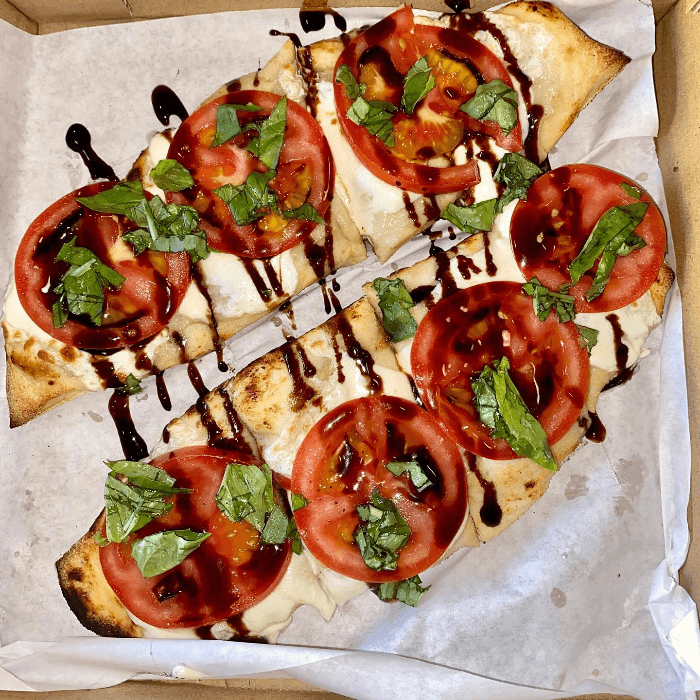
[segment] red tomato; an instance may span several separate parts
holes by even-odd
[[[291,559],[291,548],[288,540],[282,545],[260,544],[259,532],[246,521],[234,523],[220,512],[215,499],[228,463],[258,464],[251,455],[241,452],[220,450],[208,447],[192,447],[176,450],[154,460],[150,464],[161,468],[177,479],[175,486],[193,489],[192,493],[173,496],[173,506],[169,513],[153,521],[134,533],[123,543],[112,543],[100,549],[100,561],[107,581],[121,601],[137,618],[155,627],[164,628],[198,627],[224,620],[244,611],[264,599],[282,579]],[[213,533],[178,566],[160,575],[144,578],[130,553],[133,541],[155,533],[174,528]]]
[[[445,154],[449,157],[458,145],[476,133],[492,136],[498,145],[510,151],[517,151],[523,148],[519,124],[506,137],[496,122],[477,122],[458,108],[473,95],[477,84],[499,79],[512,87],[510,76],[500,60],[481,43],[451,29],[415,24],[411,8],[407,5],[358,36],[345,47],[336,64],[336,73],[340,66],[347,65],[357,80],[366,84],[364,99],[388,101],[400,106],[404,77],[413,64],[424,56],[428,57],[437,86],[420,102],[411,116],[399,110],[392,118],[396,143],[393,149],[348,118],[347,113],[352,104],[342,83],[334,82],[336,106],[343,131],[360,161],[376,176],[388,183],[415,193],[442,193],[459,191],[480,182],[476,160],[472,160],[461,166],[435,167],[426,164],[432,156]]]
[[[211,248],[245,257],[260,258],[276,255],[294,246],[306,238],[318,224],[309,221],[284,219],[270,214],[250,224],[239,226],[235,221],[227,204],[212,191],[226,184],[241,185],[252,171],[266,172],[268,168],[245,148],[256,132],[248,131],[216,147],[211,147],[216,131],[217,109],[224,104],[254,104],[260,107],[259,111],[237,111],[240,127],[266,119],[281,98],[278,94],[249,90],[230,93],[201,107],[182,124],[175,134],[167,157],[177,160],[191,172],[196,185],[181,192],[166,194],[167,201],[194,206],[201,215],[201,228],[206,231],[208,244]],[[323,218],[329,207],[328,196],[332,181],[332,168],[330,151],[321,129],[312,117],[296,103],[288,100],[286,127],[276,175],[269,183],[270,188],[278,195],[282,209],[294,209],[305,203],[310,203]]]
[[[391,396],[373,396],[344,403],[324,416],[307,435],[296,456],[292,474],[292,491],[302,495],[310,503],[295,512],[297,526],[304,543],[315,557],[328,567],[348,577],[369,582],[385,582],[405,579],[424,571],[439,559],[460,529],[466,515],[467,493],[465,468],[458,450],[428,413],[413,403]],[[374,489],[391,500],[411,529],[412,534],[405,548],[400,550],[396,571],[374,571],[366,565],[353,538],[353,532],[360,522],[355,506],[369,502]],[[417,460],[434,484],[418,492],[406,474],[396,476],[383,466],[389,462]]]
[[[103,182],[86,186],[67,195],[53,204],[32,222],[22,240],[15,261],[14,274],[20,301],[31,319],[44,331],[65,344],[88,349],[114,349],[129,346],[153,336],[166,325],[181,303],[190,282],[190,262],[187,253],[167,254],[148,250],[136,257],[123,254],[124,250],[131,251],[131,245],[120,241],[121,234],[139,228],[123,216],[95,212],[77,202],[75,197],[88,197],[113,187],[114,183]],[[52,290],[69,266],[65,263],[56,261],[56,256],[64,243],[69,241],[77,236],[76,245],[88,248],[104,263],[127,279],[116,291],[106,287],[102,325],[96,327],[88,318],[70,316],[63,327],[54,328],[52,306],[58,297]]]
[[[610,208],[640,201],[625,193],[620,184],[624,183],[641,190],[637,184],[622,175],[594,165],[577,164],[560,167],[538,178],[529,190],[527,200],[518,202],[511,221],[510,235],[516,260],[528,280],[535,275],[542,284],[553,290],[570,281],[569,266],[582,250],[597,221]],[[576,312],[606,312],[626,306],[644,294],[658,275],[666,250],[666,233],[662,215],[645,191],[640,200],[649,204],[646,214],[634,233],[645,240],[646,246],[616,260],[603,294],[589,302],[584,296],[592,284],[597,264],[568,292],[576,298]]]
[[[579,416],[584,403],[589,381],[589,363],[586,351],[580,346],[577,328],[573,322],[559,323],[553,313],[542,323],[534,314],[532,299],[522,292],[520,283],[492,282],[464,289],[444,299],[431,309],[418,327],[411,350],[411,366],[414,379],[426,408],[441,422],[451,437],[466,450],[491,459],[511,459],[517,456],[504,439],[491,439],[489,428],[481,422],[473,402],[474,394],[471,385],[484,367],[506,355],[511,365],[510,375],[529,410],[543,426],[550,446],[562,438]]]

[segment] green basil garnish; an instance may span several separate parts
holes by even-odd
[[[365,92],[367,86],[363,83],[358,83],[350,68],[345,63],[337,69],[335,80],[339,83],[344,85],[348,98],[354,100]]]
[[[487,200],[468,206],[458,206],[451,202],[444,210],[442,214],[442,218],[457,226],[464,232],[471,235],[477,231],[488,231],[492,230],[498,199],[493,199]]]
[[[310,221],[317,223],[323,224],[327,223],[325,221],[310,203],[306,202],[299,207],[292,209],[282,211],[283,218],[288,219],[294,219]]]
[[[376,571],[396,569],[399,554],[398,550],[406,546],[411,535],[411,530],[394,505],[392,501],[381,496],[377,488],[370,497],[370,503],[357,506],[356,511],[364,524],[358,525],[353,534],[354,539],[367,566]]]
[[[643,192],[639,189],[630,185],[626,182],[622,182],[620,186],[627,195],[638,200],[643,196]]]
[[[522,288],[524,293],[532,297],[534,310],[540,321],[544,322],[547,318],[551,309],[555,310],[558,321],[563,323],[573,320],[575,316],[574,301],[574,297],[570,295],[559,292],[553,292],[539,282],[538,278],[534,277],[525,283]]]
[[[286,539],[290,540],[292,550],[295,554],[302,555],[302,545],[300,536],[297,527],[296,522],[294,518],[290,518],[287,528],[286,535]]]
[[[576,284],[585,272],[592,268],[598,258],[600,259],[592,284],[586,295],[587,300],[590,301],[603,293],[617,257],[623,257],[634,251],[646,246],[645,240],[633,233],[644,217],[649,205],[645,201],[630,204],[611,208],[604,213],[596,224],[579,254],[569,267],[572,283]]]
[[[118,393],[125,395],[136,395],[142,393],[143,390],[140,383],[140,380],[130,373],[127,377],[125,384],[115,389]]]
[[[156,185],[164,191],[178,192],[194,185],[194,181],[189,171],[177,161],[173,159],[163,159],[157,163],[155,167],[150,171],[150,175]]]
[[[264,529],[267,516],[271,512],[274,505],[274,495],[270,469],[265,465],[261,468],[254,465],[246,465],[233,463],[228,465],[216,498],[217,505],[223,514],[235,523],[244,519],[252,525],[261,533]]]
[[[105,492],[106,533],[108,542],[122,542],[132,533],[158,517],[168,512],[172,508],[172,504],[164,500],[165,496],[192,492],[188,489],[174,487],[175,479],[163,470],[144,463],[127,460],[106,463],[110,470],[105,483]],[[126,478],[126,483],[119,479],[118,474]]]
[[[310,502],[306,498],[299,494],[292,492],[291,497],[291,506],[293,511],[296,511],[306,506]]]
[[[175,530],[159,532],[136,541],[132,546],[132,556],[137,564],[144,578],[152,577],[166,572],[179,564],[205,541],[212,534],[207,532],[200,533],[188,530]]]
[[[69,313],[78,316],[87,316],[97,326],[101,326],[104,303],[104,290],[107,286],[117,290],[125,280],[124,277],[100,261],[98,257],[89,249],[75,245],[76,236],[62,246],[57,255],[56,260],[68,263],[69,267],[52,291],[59,296],[52,306],[54,327],[62,327],[66,323]]]
[[[271,170],[276,170],[284,139],[286,122],[287,99],[285,95],[278,102],[271,112],[269,117],[256,126],[259,134],[250,142],[246,148],[257,157]]]
[[[486,365],[475,382],[471,382],[474,393],[474,403],[481,422],[491,429],[491,436],[495,438],[504,438],[518,455],[529,458],[541,466],[554,472],[558,469],[551,452],[544,429],[529,411],[508,373],[510,365],[506,357],[495,361],[493,367]]]
[[[579,343],[581,347],[586,349],[589,356],[591,355],[591,352],[597,343],[599,331],[582,325],[576,324],[579,334]]]
[[[430,65],[428,63],[426,56],[422,56],[409,70],[404,78],[404,91],[401,100],[401,107],[406,114],[412,114],[418,102],[424,98],[435,86],[435,79],[432,74]]]
[[[234,219],[238,225],[246,225],[266,215],[268,211],[277,209],[277,195],[269,188],[268,184],[275,174],[273,170],[263,173],[256,171],[251,172],[243,184],[235,186],[227,184],[213,191],[228,205]]]
[[[494,175],[494,181],[505,183],[506,189],[503,195],[499,198],[496,211],[500,214],[508,204],[516,199],[527,200],[527,192],[530,186],[543,172],[537,165],[518,153],[505,153],[501,160]]]
[[[383,327],[390,336],[391,342],[398,342],[414,336],[417,329],[417,323],[408,310],[413,307],[414,303],[403,282],[400,278],[390,280],[383,278],[378,278],[373,281],[372,286],[379,298],[379,306],[383,316]]]
[[[425,593],[429,590],[430,586],[422,587],[420,578],[417,575],[402,581],[383,583],[374,591],[379,598],[384,601],[392,601],[396,600],[410,606],[415,607]]]
[[[281,508],[277,504],[273,505],[261,534],[262,541],[269,544],[281,544],[287,539],[287,535],[289,524],[289,519]]]
[[[217,108],[216,127],[216,132],[210,148],[214,148],[230,140],[242,132],[236,112],[240,110],[252,112],[262,109],[254,104],[249,103],[245,105],[235,104],[222,104]]]
[[[415,487],[419,490],[427,486],[432,485],[431,481],[417,461],[402,462],[398,461],[392,461],[384,465],[390,472],[397,476],[407,473]]]
[[[500,80],[496,79],[488,83],[479,85],[473,97],[468,101],[460,106],[460,110],[464,111],[471,117],[480,121],[494,121],[498,123],[504,134],[508,135],[517,124],[518,120],[517,108],[518,104],[517,92],[508,86]]]
[[[370,134],[374,135],[390,147],[394,147],[393,125],[391,121],[392,114],[397,111],[397,107],[389,102],[377,101],[367,101],[362,96],[358,96],[347,112],[347,117],[357,124],[366,128]]]
[[[111,188],[98,193],[90,197],[84,197],[76,198],[77,201],[93,211],[104,213],[118,214],[129,216],[130,210],[137,206],[144,198],[144,193],[140,181],[129,181],[117,183]]]

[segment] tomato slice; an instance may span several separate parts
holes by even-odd
[[[212,191],[226,184],[241,185],[252,171],[267,172],[267,166],[245,149],[256,131],[247,131],[216,147],[211,147],[215,134],[218,107],[225,104],[258,105],[259,111],[237,111],[240,127],[265,120],[280,100],[280,95],[260,91],[249,90],[230,93],[204,105],[190,116],[178,129],[169,148],[168,158],[177,160],[191,172],[196,184],[181,192],[166,194],[167,201],[194,206],[201,216],[200,226],[206,232],[208,244],[211,248],[245,257],[260,258],[276,255],[303,241],[318,225],[313,222],[268,215],[248,225],[237,225],[227,204]],[[332,182],[332,170],[330,150],[321,129],[312,117],[296,103],[288,101],[284,140],[275,177],[269,183],[270,188],[278,195],[282,209],[295,209],[305,203],[311,204],[323,218],[329,207],[329,193]]]
[[[103,182],[90,185],[70,193],[53,204],[32,222],[21,241],[15,260],[14,272],[19,298],[30,318],[45,332],[65,344],[87,349],[115,349],[129,346],[153,336],[166,325],[181,303],[190,282],[190,260],[186,253],[171,254],[147,250],[135,258],[130,245],[121,240],[122,234],[139,227],[122,215],[103,214],[89,209],[76,201],[76,197],[89,197],[113,187],[114,183]],[[104,263],[126,278],[116,291],[106,287],[102,324],[97,326],[87,319],[71,316],[61,328],[54,327],[52,306],[58,297],[52,290],[69,266],[65,263],[56,261],[56,256],[64,244],[75,237],[77,246],[87,247]]]
[[[617,173],[594,165],[578,164],[559,167],[538,178],[528,191],[527,200],[518,202],[511,221],[510,234],[516,260],[528,280],[534,275],[551,290],[557,290],[562,284],[571,283],[569,266],[582,250],[597,221],[610,208],[640,201],[622,190],[622,183],[641,191],[641,201],[649,203],[644,219],[634,232],[646,241],[646,246],[616,260],[609,280],[602,294],[590,302],[584,297],[592,282],[598,263],[568,292],[576,298],[575,304],[577,312],[602,312],[615,310],[631,303],[644,294],[656,278],[664,258],[666,246],[666,231],[661,213],[647,193],[631,180]]]
[[[166,515],[153,521],[134,533],[123,543],[112,543],[100,549],[100,561],[107,581],[121,601],[137,618],[150,625],[161,628],[200,627],[224,620],[242,612],[264,599],[282,579],[292,557],[289,540],[281,545],[261,544],[257,530],[245,521],[234,523],[221,513],[215,499],[228,463],[259,464],[250,454],[207,447],[191,447],[176,450],[153,460],[151,464],[161,468],[177,479],[175,486],[192,489],[192,493],[173,496],[173,507]],[[213,533],[178,566],[160,575],[144,578],[130,553],[134,540],[162,531],[188,528],[194,531]]]
[[[423,56],[427,56],[436,84],[410,116],[399,110],[392,118],[396,143],[393,149],[346,116],[353,102],[348,98],[345,86],[336,81],[334,87],[337,111],[343,131],[360,161],[374,174],[385,182],[415,193],[442,193],[459,191],[479,183],[478,163],[472,159],[464,165],[441,167],[428,165],[428,160],[437,155],[445,155],[452,160],[455,148],[477,134],[492,136],[499,146],[512,152],[522,149],[521,130],[519,124],[506,136],[496,122],[478,122],[458,108],[474,94],[477,84],[499,79],[512,88],[511,78],[501,61],[481,43],[454,30],[414,23],[411,7],[407,6],[395,12],[358,36],[344,48],[336,65],[336,73],[340,66],[347,65],[357,80],[366,84],[365,99],[391,102],[399,108],[403,91],[403,80],[410,67]]]
[[[587,354],[580,344],[574,322],[559,323],[553,313],[542,323],[534,313],[532,299],[522,292],[520,283],[490,282],[461,290],[441,301],[431,309],[418,327],[411,349],[411,366],[415,382],[425,406],[443,425],[451,437],[466,450],[490,459],[511,459],[517,457],[504,438],[492,439],[489,428],[481,422],[473,402],[474,394],[471,385],[484,367],[505,356],[511,364],[510,375],[529,410],[542,425],[550,445],[560,440],[578,418],[583,407],[589,383],[589,363]]]
[[[292,491],[302,495],[310,503],[295,512],[297,526],[304,543],[315,557],[328,567],[348,577],[369,582],[385,582],[405,579],[422,572],[439,559],[460,529],[466,515],[467,501],[466,471],[458,449],[426,411],[406,400],[388,396],[373,396],[346,402],[325,415],[307,435],[296,456],[292,474]],[[353,532],[361,521],[355,510],[356,506],[368,502],[374,489],[392,501],[413,532],[407,544],[400,552],[396,571],[374,571],[367,566],[353,540]],[[406,474],[397,477],[384,466],[390,461],[418,461],[434,484],[418,491]]]

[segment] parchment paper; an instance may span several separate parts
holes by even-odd
[[[552,698],[591,692],[624,692],[646,699],[681,698],[700,687],[700,649],[696,606],[677,584],[677,572],[686,555],[690,458],[679,296],[675,286],[668,298],[664,325],[649,338],[650,353],[631,382],[602,395],[598,412],[609,433],[603,444],[586,443],[567,461],[541,501],[497,539],[475,550],[464,550],[422,577],[433,585],[417,609],[380,603],[370,592],[350,602],[327,624],[313,608],[299,608],[277,647],[236,643],[98,639],[85,632],[65,605],[56,580],[54,562],[85,530],[101,507],[105,471],[102,462],[123,455],[107,409],[108,392],[84,396],[14,431],[1,426],[0,522],[0,689],[43,690],[107,686],[134,677],[176,677],[291,676],[354,698]],[[0,24],[3,177],[0,181],[2,286],[7,284],[17,243],[30,221],[53,201],[89,180],[79,156],[65,148],[65,132],[73,122],[85,123],[93,137],[93,147],[122,177],[159,125],[150,106],[151,90],[160,83],[171,86],[191,111],[218,86],[267,62],[283,41],[268,30],[295,31],[308,42],[334,34],[334,29],[304,37],[295,10],[233,13],[93,28],[37,37]],[[551,156],[552,166],[575,161],[595,162],[623,172],[641,182],[664,209],[663,189],[652,141],[657,127],[650,58],[655,45],[652,9],[636,0],[600,1],[561,3],[562,8],[593,37],[624,50],[634,60],[579,118]],[[160,407],[152,380],[131,404],[138,431],[152,447],[169,419],[184,412],[197,398],[182,366],[166,374],[174,409],[168,414]],[[224,357],[236,370],[282,341],[288,317],[277,314],[230,344]],[[362,282],[427,255],[428,240],[421,235],[382,269],[371,256],[365,265],[338,274],[343,306],[359,297]],[[319,288],[293,303],[298,334],[325,319]],[[226,379],[210,357],[197,364],[209,388]],[[352,27],[381,18],[387,10],[342,11]]]

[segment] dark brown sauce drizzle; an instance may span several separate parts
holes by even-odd
[[[225,620],[233,632],[233,636],[231,637],[231,641],[243,641],[250,643],[267,644],[268,642],[265,638],[261,637],[251,636],[249,631],[242,619],[244,613],[240,613]],[[198,627],[195,630],[196,635],[201,639],[208,640],[213,640],[217,638],[211,632],[213,624],[204,626]]]
[[[162,432],[162,440],[164,444],[168,444],[170,440],[170,432],[168,426],[165,426]]]
[[[163,126],[169,126],[171,117],[176,115],[182,123],[188,118],[189,114],[183,103],[173,90],[165,85],[158,85],[153,89],[151,97],[152,105],[156,116]]]
[[[172,411],[172,405],[168,390],[165,381],[163,372],[161,371],[156,373],[156,381],[157,395],[163,409],[167,411]]]
[[[473,454],[467,452],[468,465],[470,470],[476,477],[480,485],[484,491],[484,499],[483,504],[479,512],[482,522],[488,527],[496,527],[501,524],[502,516],[502,509],[498,503],[496,490],[494,484],[483,477],[477,467],[476,458]]]
[[[484,253],[485,257],[486,269],[488,276],[493,277],[497,272],[497,268],[493,260],[489,245],[490,241],[488,232],[483,232]]]
[[[346,317],[339,313],[333,320],[333,324],[336,330],[342,337],[348,354],[355,362],[359,369],[368,382],[368,388],[371,394],[381,393],[383,385],[381,376],[374,371],[374,361],[371,355],[359,342],[355,336],[351,326]]]
[[[444,0],[446,6],[452,10],[455,14],[459,14],[465,10],[471,9],[471,4],[470,0]]]
[[[129,395],[115,391],[110,398],[108,404],[108,410],[115,424],[125,458],[128,460],[138,461],[148,455],[148,451],[145,441],[137,432],[130,412],[129,403]]]
[[[342,306],[334,292],[333,289],[328,287],[328,281],[322,280],[320,286],[324,302],[324,309],[326,314],[330,314],[332,311],[337,314],[342,310]]]
[[[87,128],[81,124],[77,123],[70,126],[66,134],[65,140],[68,147],[73,151],[80,155],[93,180],[104,179],[116,182],[119,180],[112,168],[96,154],[91,145],[91,136]]]
[[[312,55],[309,47],[302,47],[298,44],[297,49],[297,53],[302,75],[306,83],[307,87],[305,98],[306,107],[312,116],[316,119],[319,101],[317,82],[318,78],[317,73],[313,64]]]
[[[301,48],[302,44],[297,34],[293,33],[289,33],[278,31],[280,30],[272,29],[268,31],[270,36],[284,36],[288,38],[293,44],[297,48]]]
[[[606,429],[596,412],[589,411],[590,424],[588,426],[585,435],[587,439],[593,442],[600,443],[604,441],[606,437]]]
[[[288,300],[279,307],[280,311],[285,314],[293,331],[297,329],[293,308],[291,300]]]
[[[193,387],[198,394],[200,398],[206,395],[209,391],[203,381],[200,373],[193,360],[187,362],[187,371],[188,377]]]
[[[636,364],[627,367],[629,355],[629,349],[623,342],[624,333],[621,327],[617,314],[608,314],[605,319],[612,325],[615,348],[615,353],[617,368],[617,375],[614,377],[603,387],[603,392],[625,383],[632,377],[636,370]]]
[[[197,287],[207,303],[210,313],[211,326],[214,334],[212,339],[217,360],[217,367],[222,372],[227,372],[230,368],[223,358],[223,344],[218,331],[218,326],[214,312],[213,303],[207,287],[204,281],[199,265],[196,264],[191,266],[191,276]]]
[[[280,349],[288,372],[292,380],[291,405],[290,407],[293,412],[298,412],[303,409],[306,403],[311,402],[317,405],[323,400],[316,392],[304,379],[305,376],[309,377],[316,373],[313,367],[313,374],[308,374],[310,363],[304,363],[301,355],[297,355],[292,348],[292,344],[288,342],[281,346]],[[305,364],[304,368],[302,371],[302,364]],[[294,346],[299,350],[300,346]]]
[[[299,17],[302,28],[305,33],[319,31],[325,27],[326,19],[326,15],[332,16],[335,25],[341,32],[345,32],[347,28],[347,24],[345,18],[336,11],[330,8],[323,8],[325,9],[299,10]]]
[[[410,197],[408,192],[403,191],[403,201],[406,212],[413,224],[416,228],[420,228],[421,224],[414,205],[411,201]]]
[[[240,258],[241,261],[246,271],[254,285],[258,294],[263,302],[268,303],[272,296],[273,290],[268,287],[259,271],[257,269],[252,259],[248,258]]]

